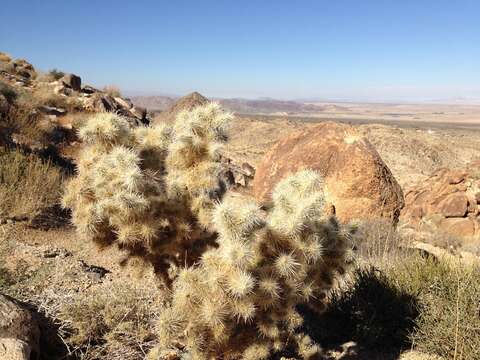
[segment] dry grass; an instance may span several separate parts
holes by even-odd
[[[412,239],[403,235],[387,219],[376,219],[367,221],[358,224],[358,231],[354,238],[354,245],[357,251],[358,259],[363,262],[377,266],[389,264],[393,261],[397,262],[402,260],[406,254],[404,249]]]
[[[5,217],[26,217],[31,218],[36,215],[42,210],[53,205],[57,204],[60,196],[62,183],[62,175],[59,169],[48,162],[45,162],[33,154],[27,155],[16,149],[8,150],[0,148],[0,199],[2,199],[0,206],[0,216]]]
[[[3,81],[0,80],[0,94],[1,94],[6,98],[9,103],[13,102],[17,97],[18,95],[17,91],[11,86],[7,83]]]
[[[8,54],[1,52],[0,53],[0,62],[10,62],[12,59]]]
[[[113,97],[119,97],[123,96],[121,94],[120,88],[114,85],[108,85],[103,88],[103,92]]]
[[[158,311],[162,306],[157,289],[132,283],[125,284],[123,279],[111,282],[105,282],[80,293],[60,294],[50,293],[46,302],[42,306],[43,311],[48,309],[49,316],[55,318],[55,322],[60,325],[60,334],[69,350],[69,355],[76,359],[88,360],[107,359],[136,360],[144,359],[146,355],[155,342],[154,323],[158,315]]]
[[[52,87],[45,84],[41,85],[38,85],[32,93],[25,93],[19,100],[22,104],[26,104],[31,106],[36,107],[43,105],[49,106],[53,107],[66,109],[68,111],[77,111],[82,109],[82,105],[79,101],[77,97],[69,97],[54,93]]]

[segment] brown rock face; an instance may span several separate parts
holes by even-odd
[[[473,163],[463,171],[446,169],[440,169],[435,172],[426,180],[413,186],[407,193],[405,197],[406,205],[400,217],[405,221],[421,227],[425,226],[434,229],[444,231],[452,235],[463,237],[473,236],[480,233],[480,198],[476,196],[479,192],[480,184],[472,171],[479,166]]]
[[[183,97],[174,103],[170,108],[163,112],[155,119],[155,123],[162,122],[173,122],[177,114],[182,111],[187,110],[192,110],[195,106],[203,105],[209,102],[209,100],[198,92],[195,92]]]
[[[445,198],[439,205],[439,209],[442,214],[446,217],[461,217],[465,216],[467,212],[468,202],[468,197],[462,192],[454,193]]]
[[[260,201],[269,200],[270,194],[275,185],[283,178],[302,169],[310,169],[318,171],[325,178],[325,194],[328,202],[334,206],[336,216],[342,221],[380,217],[390,218],[393,222],[397,221],[404,203],[402,190],[388,168],[369,141],[359,135],[355,129],[348,125],[326,122],[308,130],[301,131],[291,135],[276,143],[264,157],[257,169],[253,184],[254,196]]]

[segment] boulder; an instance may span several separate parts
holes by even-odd
[[[94,88],[94,87],[87,85],[85,85],[81,90],[82,93],[89,94],[93,94],[99,92],[99,90]]]
[[[446,217],[462,217],[466,215],[468,206],[468,197],[462,192],[458,192],[448,195],[439,205],[439,211]]]
[[[132,102],[128,99],[126,99],[119,97],[114,97],[115,102],[121,107],[126,110],[130,110],[133,106]]]
[[[145,120],[147,116],[147,112],[145,108],[140,107],[136,106],[133,106],[130,110],[129,108],[130,113],[135,117],[140,120]]]
[[[305,169],[317,170],[325,179],[325,194],[327,202],[333,206],[336,215],[340,220],[345,222],[355,219],[362,219],[378,217],[387,218],[396,223],[404,203],[402,190],[390,171],[369,141],[363,137],[351,126],[330,122],[325,122],[312,128],[294,133],[279,141],[267,152],[257,168],[253,184],[254,195],[260,201],[268,201],[272,190],[279,181],[290,174]]]
[[[0,359],[19,360],[28,360],[39,359],[40,352],[39,349],[39,343],[40,331],[30,312],[22,307],[20,304],[11,298],[0,294]]]
[[[64,84],[69,87],[76,91],[80,91],[81,89],[81,78],[78,76],[74,74],[67,74],[61,79]]]

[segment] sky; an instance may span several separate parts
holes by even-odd
[[[133,95],[182,95],[196,90],[208,96],[231,97],[360,101],[422,101],[465,98],[480,99],[480,0],[318,0],[314,1],[250,0],[159,1],[16,0],[2,2],[0,14],[0,50],[29,61],[37,68],[45,71],[55,68],[80,75],[83,81],[96,86],[115,85],[121,88],[123,93]]]

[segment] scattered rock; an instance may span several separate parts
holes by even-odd
[[[44,114],[48,115],[52,115],[61,116],[66,114],[67,112],[66,110],[62,108],[58,108],[44,105],[42,105],[38,107],[38,110]]]
[[[245,175],[253,179],[255,174],[255,168],[248,163],[246,162],[244,162],[241,167],[242,170],[244,171]]]
[[[66,74],[61,80],[65,85],[76,91],[80,91],[81,89],[81,78],[78,76],[74,74]]]
[[[106,274],[111,273],[111,271],[102,267],[94,265],[90,265],[86,263],[82,260],[78,260],[83,270],[91,274],[91,275],[95,280],[99,280],[105,276]]]
[[[403,192],[393,175],[369,141],[363,137],[352,127],[344,124],[325,122],[309,129],[294,133],[279,141],[267,152],[257,168],[253,184],[253,190],[256,198],[260,201],[268,201],[272,190],[279,181],[290,174],[305,169],[317,170],[325,179],[325,199],[334,206],[336,215],[341,221],[346,222],[355,219],[364,219],[374,217],[382,217],[391,219],[393,223],[397,222],[401,210],[404,204]]]
[[[29,311],[25,309],[17,302],[13,299],[4,295],[0,294],[0,359],[17,360],[28,360],[39,359],[40,352],[39,347],[40,330]]]
[[[50,248],[45,250],[44,250],[41,256],[45,258],[54,258],[58,257],[63,258],[67,257],[72,256],[72,253],[63,248]]]

